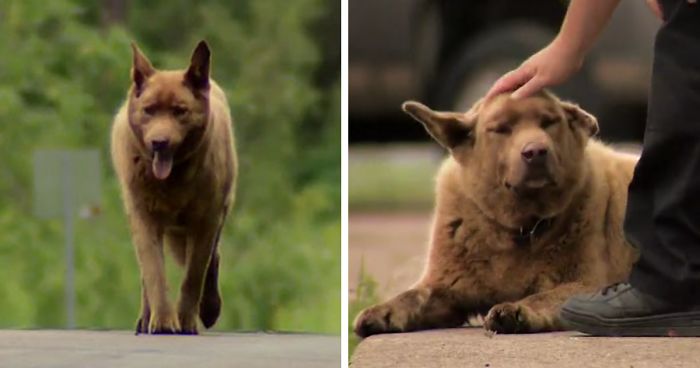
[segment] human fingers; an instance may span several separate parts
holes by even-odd
[[[542,89],[547,86],[547,85],[543,78],[539,77],[540,76],[536,76],[532,78],[511,94],[511,98],[516,99],[525,98],[530,96],[534,94]]]
[[[486,95],[487,99],[492,97],[501,93],[512,91],[516,89],[529,81],[533,76],[529,69],[522,66],[505,74],[495,82]]]

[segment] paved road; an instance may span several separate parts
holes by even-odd
[[[234,333],[208,333],[198,336],[135,336],[129,331],[62,331],[46,330],[24,331],[6,330],[0,332],[0,368],[54,368],[149,367],[189,367],[213,368],[218,367],[310,367],[340,367],[340,337],[298,334]]]
[[[584,367],[588,368],[609,367],[634,368],[671,367],[700,367],[700,338],[611,338],[591,337],[569,332],[522,335],[496,335],[489,338],[481,328],[462,328],[449,330],[439,330],[411,333],[372,336],[360,344],[351,358],[351,368],[416,367],[470,367],[489,368],[512,367],[527,368],[554,367],[561,368]]]
[[[349,292],[350,298],[354,298],[361,267],[378,285],[377,295],[382,299],[390,297],[405,290],[417,281],[423,270],[424,260],[427,250],[431,220],[430,210],[421,212],[391,212],[383,213],[361,212],[353,212],[349,214]]]

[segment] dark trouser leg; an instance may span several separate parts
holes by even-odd
[[[679,0],[662,0],[666,21],[657,34],[655,46],[655,55],[647,125],[642,156],[629,189],[629,199],[625,222],[625,229],[628,239],[640,249],[641,255],[631,274],[630,283],[639,290],[671,300],[688,303],[700,299],[700,5],[695,5]]]

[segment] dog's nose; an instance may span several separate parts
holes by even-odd
[[[540,143],[531,142],[524,146],[521,152],[522,157],[525,162],[529,164],[543,164],[545,161],[548,153],[548,149],[544,144]]]
[[[162,139],[158,140],[152,140],[151,143],[151,147],[153,151],[162,151],[167,149],[169,145],[169,140],[165,139]]]

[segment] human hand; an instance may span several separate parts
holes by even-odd
[[[544,88],[562,83],[581,68],[584,59],[583,54],[570,44],[558,38],[547,46],[530,57],[517,68],[507,73],[497,80],[486,95],[486,99],[507,91],[513,91],[511,98],[525,98]]]

